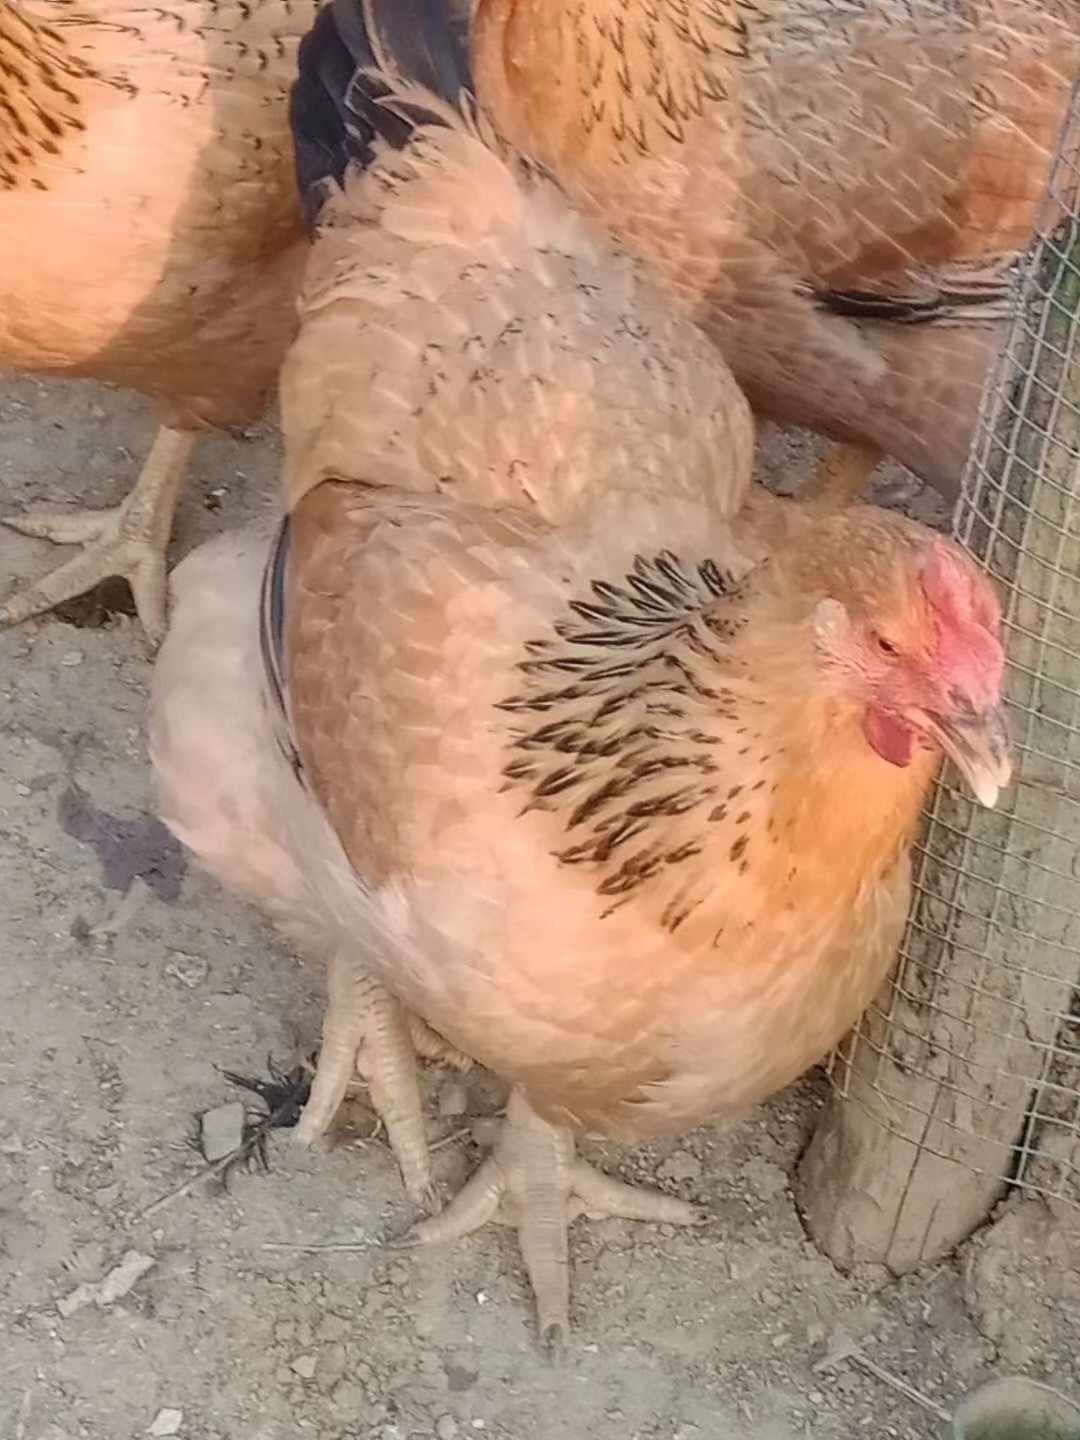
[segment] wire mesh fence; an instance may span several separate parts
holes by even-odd
[[[973,1228],[1010,1184],[1080,1209],[1080,87],[1078,83],[1048,188],[1038,238],[1023,267],[1006,344],[987,386],[954,533],[997,579],[1004,604],[1017,781],[997,812],[982,811],[946,775],[935,791],[916,858],[914,903],[897,970],[887,992],[831,1061],[831,1075],[842,1097],[861,1108],[885,1138],[857,1142],[887,1173],[870,1180],[866,1155],[856,1166],[875,1205],[893,1210],[880,1236],[881,1259],[929,1258]]]

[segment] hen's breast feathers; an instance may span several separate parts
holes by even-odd
[[[626,496],[558,534],[533,521],[443,501],[330,483],[310,492],[296,509],[286,648],[289,696],[306,774],[374,901],[373,964],[386,965],[407,1001],[457,1044],[581,1118],[632,1129],[625,1106],[666,1077],[681,1076],[681,1098],[665,1088],[634,1123],[662,1130],[722,1105],[737,1110],[816,1059],[878,985],[903,917],[904,860],[929,760],[905,775],[871,758],[838,714],[815,707],[802,673],[785,673],[769,655],[765,684],[742,632],[755,604],[755,578],[739,585],[750,561],[707,511]],[[782,1046],[738,1038],[739,1015],[763,1004],[785,1036]],[[700,1006],[710,1007],[711,1058],[679,1059],[679,1047],[693,1047]],[[769,523],[758,516],[751,549]]]

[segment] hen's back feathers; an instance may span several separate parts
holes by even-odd
[[[572,514],[585,492],[630,488],[702,497],[724,514],[738,508],[750,474],[752,431],[748,409],[720,355],[688,320],[675,314],[640,281],[636,266],[570,208],[557,188],[468,118],[416,87],[400,84],[380,108],[420,119],[401,151],[380,140],[376,159],[326,200],[300,303],[301,332],[281,379],[289,503],[328,476],[452,494],[476,503],[523,505],[556,522]]]

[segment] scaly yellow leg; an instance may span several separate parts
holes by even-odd
[[[0,625],[10,625],[46,612],[64,601],[87,592],[107,577],[122,576],[130,584],[139,620],[152,646],[162,640],[166,623],[166,556],[177,504],[196,432],[161,426],[133,490],[119,507],[102,511],[75,510],[36,510],[20,515],[2,517],[2,523],[26,535],[83,547],[79,554],[31,584],[10,594],[0,606]]]
[[[517,1226],[524,1261],[534,1293],[541,1337],[549,1344],[559,1343],[569,1326],[569,1284],[568,1225],[581,1214],[593,1218],[612,1217],[690,1225],[698,1217],[692,1205],[659,1192],[632,1187],[593,1169],[575,1156],[572,1132],[552,1125],[536,1114],[520,1090],[512,1091],[507,1116],[493,1152],[442,1213],[415,1225],[406,1243],[437,1243],[462,1237],[492,1220]]]

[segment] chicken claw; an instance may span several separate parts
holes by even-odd
[[[0,625],[10,625],[45,612],[64,601],[84,593],[111,575],[123,576],[130,584],[138,617],[151,644],[156,646],[164,636],[166,619],[166,557],[176,505],[196,434],[162,425],[132,491],[120,506],[106,510],[34,511],[2,518],[2,523],[26,535],[84,547],[80,553],[29,586],[13,593],[0,606]]]
[[[633,1187],[596,1170],[575,1156],[572,1131],[549,1124],[534,1112],[520,1090],[511,1093],[506,1119],[492,1153],[443,1212],[414,1226],[405,1243],[426,1244],[455,1240],[492,1221],[516,1226],[528,1275],[534,1292],[540,1334],[546,1345],[557,1347],[569,1329],[569,1274],[568,1225],[581,1214],[591,1218],[613,1217],[676,1224],[693,1224],[699,1216],[692,1205],[660,1192]]]
[[[439,1208],[431,1176],[427,1135],[417,1071],[417,1053],[466,1069],[472,1064],[402,1006],[362,969],[351,954],[340,950],[331,955],[327,972],[328,1003],[323,1028],[323,1040],[308,1101],[294,1133],[299,1144],[314,1145],[328,1130],[352,1080],[358,1072],[367,1083],[374,1108],[385,1127],[409,1197],[431,1213]]]

